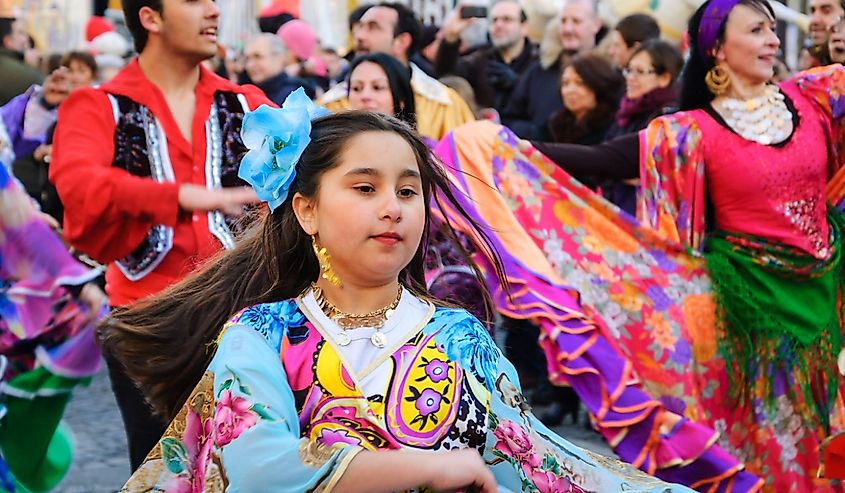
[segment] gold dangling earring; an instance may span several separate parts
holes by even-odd
[[[321,277],[336,287],[342,287],[342,282],[332,269],[330,256],[326,248],[319,245],[317,240],[316,235],[312,235],[312,243],[313,249],[318,261],[321,274]]]
[[[705,82],[708,88],[715,96],[719,96],[725,93],[730,85],[730,79],[727,71],[722,64],[717,64],[708,71],[705,77]]]

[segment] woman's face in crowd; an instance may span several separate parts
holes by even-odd
[[[373,111],[393,116],[394,110],[394,102],[387,74],[381,66],[373,62],[366,61],[359,64],[350,75],[349,90],[349,103],[353,109]]]
[[[316,200],[312,201],[297,195],[294,200],[294,206],[303,229],[310,234],[316,233],[322,246],[326,248],[331,257],[332,267],[342,282],[363,286],[379,286],[396,280],[399,272],[410,263],[421,241],[425,222],[425,205],[419,167],[411,147],[397,132],[369,131],[355,136],[346,143],[338,164],[324,173],[320,179]]]
[[[596,107],[596,96],[592,89],[588,87],[572,66],[566,67],[562,75],[561,95],[565,108],[575,115],[576,119],[580,119],[588,112]]]
[[[766,15],[745,5],[737,5],[729,14],[726,25],[724,43],[718,49],[716,53],[717,62],[726,64],[733,76],[750,85],[765,83],[773,77],[776,55],[780,42],[775,31],[775,20]]]
[[[649,53],[645,51],[641,51],[631,58],[623,72],[625,76],[626,86],[626,96],[630,99],[637,99],[645,95],[658,88],[667,88],[671,81],[671,75],[667,73],[658,75],[655,70],[652,59]]]

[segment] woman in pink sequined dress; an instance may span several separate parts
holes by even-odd
[[[652,391],[675,412],[710,426],[718,432],[718,443],[763,480],[762,491],[822,492],[842,490],[817,477],[822,442],[845,427],[842,378],[835,363],[842,347],[843,213],[845,122],[845,69],[840,65],[816,68],[779,85],[769,84],[779,44],[772,7],[760,0],[709,0],[690,21],[691,54],[683,76],[681,112],[658,118],[640,133],[593,147],[534,143],[534,147],[576,178],[595,176],[619,179],[640,177],[638,223],[658,231],[663,239],[685,246],[693,257],[704,258],[716,309],[713,324],[689,319],[692,296],[674,296],[676,286],[649,293],[653,305],[675,306],[676,317],[664,325],[649,323],[642,334],[623,332],[618,341]],[[638,358],[649,341],[656,342],[653,360],[663,367],[645,368]],[[659,382],[658,373],[694,383],[676,386],[683,392],[672,392],[672,377]],[[564,249],[578,264],[586,254]],[[664,360],[656,355],[665,350],[670,355]],[[588,307],[593,301],[585,294],[584,302]],[[679,360],[682,345],[688,355]],[[592,306],[604,315],[603,306]]]

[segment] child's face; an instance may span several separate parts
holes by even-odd
[[[356,136],[347,142],[339,163],[321,177],[316,201],[308,207],[297,208],[301,223],[308,233],[317,233],[321,244],[326,248],[331,256],[332,267],[343,282],[362,286],[377,286],[395,281],[399,273],[412,259],[421,241],[425,220],[425,206],[419,170],[412,148],[400,135],[392,132],[370,131]]]

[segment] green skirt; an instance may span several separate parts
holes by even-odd
[[[845,231],[845,214],[829,206],[827,217],[830,228],[829,251],[827,258],[819,260],[790,246],[736,233],[717,232],[705,240],[705,256],[712,281],[716,301],[720,353],[726,362],[731,392],[741,406],[758,399],[773,407],[776,395],[784,390],[790,398],[796,397],[796,388],[802,395],[810,417],[827,429],[829,425],[829,414],[838,390],[839,376],[836,361],[841,348],[843,316],[840,295],[843,282],[842,238]]]
[[[72,445],[69,432],[61,424],[61,418],[75,386],[90,383],[90,378],[81,379],[61,377],[40,367],[14,377],[5,383],[2,399],[6,412],[0,421],[0,455],[7,465],[16,483],[15,493],[42,492],[52,490],[68,472],[72,458]],[[0,492],[7,490],[0,485]]]

